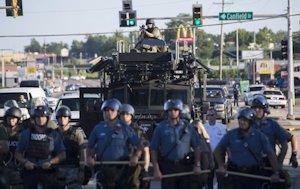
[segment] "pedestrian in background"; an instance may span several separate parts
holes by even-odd
[[[207,112],[208,122],[204,124],[204,127],[207,132],[209,136],[209,142],[211,150],[214,151],[216,147],[223,137],[227,132],[227,126],[217,122],[217,111],[213,108],[209,108]],[[215,172],[214,170],[218,168],[218,164],[214,164],[213,167],[215,167],[211,170],[213,170],[210,174],[209,178],[208,179],[208,187],[209,189],[213,189],[214,187],[215,182],[214,181],[215,176]],[[218,189],[221,189],[223,184],[222,183],[222,178],[217,175],[216,177],[217,179],[218,185]],[[214,158],[212,161],[212,162],[216,162]]]

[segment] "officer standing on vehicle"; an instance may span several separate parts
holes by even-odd
[[[83,164],[80,168],[80,161],[86,161],[86,157],[87,139],[85,134],[81,127],[72,127],[69,123],[71,116],[71,111],[69,107],[65,106],[61,106],[56,113],[56,118],[58,122],[59,127],[66,150],[66,160],[62,161],[59,165],[57,170],[57,174],[59,186],[59,188],[64,189],[65,187],[75,189],[81,189],[83,180],[84,169]]]
[[[180,117],[180,113],[183,108],[183,104],[181,100],[169,100],[164,103],[164,110],[167,114],[168,118],[159,123],[159,124],[154,131],[152,139],[150,145],[151,153],[151,157],[153,165],[154,171],[154,178],[161,179],[161,188],[170,188],[174,189],[179,188],[190,188],[190,176],[185,176],[173,178],[166,178],[162,179],[162,175],[168,174],[184,172],[191,171],[193,170],[195,174],[201,174],[200,147],[200,140],[195,130],[191,125],[184,121]],[[191,147],[194,151],[194,162],[189,162],[185,160],[186,155],[189,154]]]
[[[4,121],[1,125],[5,128],[9,138],[9,147],[10,151],[8,155],[6,157],[4,161],[6,167],[9,171],[7,172],[9,176],[10,180],[10,188],[15,189],[22,189],[23,187],[23,181],[20,172],[21,166],[20,168],[20,163],[15,159],[14,155],[17,143],[21,134],[22,130],[22,125],[20,124],[22,116],[22,113],[20,108],[16,107],[13,107],[8,109],[5,113],[4,117]]]
[[[137,166],[138,160],[141,156],[143,147],[140,140],[132,128],[131,128],[120,120],[118,118],[118,112],[121,105],[119,101],[115,99],[108,99],[103,102],[101,109],[103,112],[104,121],[101,122],[95,126],[89,137],[88,144],[88,155],[87,162],[89,166],[94,167],[95,163],[95,154],[96,156],[96,160],[101,163],[103,161],[125,161],[129,159],[129,144],[136,146],[136,151],[134,155],[130,159],[130,166]],[[97,174],[97,181],[101,183],[101,184],[104,189],[125,188],[130,188],[128,181],[128,165],[108,165],[102,164],[99,171],[98,167],[94,168],[101,174]],[[97,188],[101,188],[101,186],[97,184]]]
[[[9,188],[9,179],[7,173],[8,171],[4,163],[4,161],[6,157],[9,152],[9,140],[8,135],[6,131],[5,127],[2,126],[4,125],[0,125],[0,188],[7,189]]]
[[[245,108],[240,111],[238,117],[238,121],[239,127],[235,129],[230,130],[221,140],[217,146],[214,152],[218,165],[217,173],[225,175],[225,168],[224,164],[226,151],[228,149],[230,153],[227,164],[227,170],[231,171],[257,175],[261,173],[260,169],[263,162],[263,158],[262,153],[266,154],[270,162],[272,169],[273,173],[271,177],[272,182],[278,182],[279,178],[279,169],[277,160],[276,156],[267,139],[265,135],[259,131],[251,127],[255,118],[255,112],[250,108]],[[246,189],[261,188],[262,180],[251,178],[233,175],[230,174],[225,178],[223,187],[234,189]]]
[[[131,184],[131,188],[134,189],[139,189],[137,188],[145,189],[150,187],[150,182],[148,181],[143,181],[143,179],[140,183],[140,176],[141,174],[146,175],[148,175],[148,170],[150,163],[150,159],[149,142],[146,138],[144,134],[143,128],[137,125],[137,123],[133,123],[134,119],[135,111],[133,107],[129,104],[123,104],[120,108],[120,116],[121,120],[125,122],[127,125],[131,127],[142,141],[144,147],[142,156],[143,156],[144,165],[142,166],[138,164],[138,165],[134,167],[130,167],[129,170],[130,177],[129,181]],[[130,146],[129,153],[131,157],[134,153],[134,149],[135,150],[133,146]]]
[[[142,30],[141,33],[140,39],[141,37],[141,39],[148,38],[153,38],[160,39],[162,38],[161,33],[159,29],[155,24],[154,19],[149,18],[146,20],[146,24],[147,28]]]
[[[278,122],[271,118],[267,117],[265,117],[266,113],[268,110],[269,105],[265,97],[261,95],[258,95],[253,99],[251,108],[256,111],[256,121],[254,125],[253,123],[253,128],[257,129],[266,135],[271,146],[276,153],[276,149],[275,147],[277,142],[279,143],[280,147],[280,151],[277,156],[278,162],[280,167],[282,167],[283,162],[287,152],[288,146],[287,144],[288,136],[284,129],[278,124]]]
[[[34,121],[35,123],[33,127],[28,128],[22,132],[21,137],[17,145],[15,156],[18,161],[24,166],[23,179],[24,177],[24,188],[27,189],[37,188],[39,184],[44,188],[50,189],[57,188],[55,179],[54,175],[55,171],[54,171],[53,167],[65,159],[65,148],[59,131],[53,129],[46,126],[50,117],[50,112],[47,106],[37,106],[34,111],[33,114]]]

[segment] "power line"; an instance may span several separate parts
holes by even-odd
[[[96,32],[76,33],[56,34],[31,34],[25,35],[27,34],[19,35],[0,35],[0,38],[21,38],[26,37],[24,38],[31,37],[57,37],[62,36],[60,37],[71,36],[80,36],[99,35],[107,35],[116,33],[115,31],[113,32]],[[286,14],[281,14],[283,15],[270,16],[265,18],[261,18],[252,20],[234,21],[233,21],[226,23],[223,22],[223,25],[228,25],[240,23],[245,23],[262,21],[267,20],[276,19],[286,17]],[[215,24],[208,24],[200,26],[197,27],[201,28],[208,27],[220,26],[221,24],[222,23],[217,23]],[[119,33],[123,33],[138,32],[138,30],[133,30],[129,31],[116,31]],[[179,28],[177,27],[170,27],[172,28],[169,28],[159,29],[163,31],[166,30],[175,30]],[[206,18],[214,18],[217,16],[206,16]],[[300,16],[300,13],[299,13],[291,15],[292,16]],[[180,17],[175,17],[171,19],[183,19]],[[168,17],[169,19],[172,17]],[[195,27],[193,26],[192,26],[190,27]]]

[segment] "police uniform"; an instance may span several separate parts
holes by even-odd
[[[247,173],[254,174],[260,174],[260,167],[263,161],[262,153],[269,154],[274,153],[265,135],[259,131],[251,128],[250,132],[248,136],[244,136],[240,130],[240,127],[235,129],[231,130],[222,138],[217,147],[222,149],[224,151],[229,148],[230,153],[230,157],[228,157],[228,161],[227,170]],[[234,189],[245,189],[260,188],[261,184],[261,180],[239,176],[229,175],[227,179],[224,181],[224,185],[230,185]]]
[[[270,118],[269,118],[266,117],[261,120],[256,121],[254,125],[253,123],[253,128],[257,129],[266,135],[271,146],[274,150],[274,151],[276,150],[275,145],[276,147],[276,141],[280,142],[280,143],[288,140],[289,138],[288,134],[284,130],[278,123],[278,122]]]
[[[4,161],[6,157],[6,150],[9,150],[7,149],[0,149],[4,151],[0,151],[0,188],[7,189],[9,188],[9,178],[7,174],[8,170],[4,163]],[[8,144],[9,139],[5,127],[4,129],[3,125],[0,125],[0,140],[1,144],[0,145],[6,145],[5,143],[7,142]],[[6,147],[2,146],[0,147],[4,147],[4,148]]]
[[[80,150],[86,148],[87,146],[87,139],[85,134],[83,130],[79,127],[74,127],[70,126],[71,127],[67,130],[61,132],[62,137],[66,150],[66,160],[62,161],[59,165],[58,169],[57,170],[57,175],[59,184],[59,188],[66,188],[64,187],[75,189],[81,189],[82,187],[79,179],[80,159]]]
[[[43,163],[47,162],[56,155],[61,153],[65,151],[65,149],[60,133],[56,130],[45,127],[42,131],[38,131],[35,126],[27,129],[22,132],[21,137],[17,145],[16,152],[22,154],[24,153],[27,160],[37,165],[34,170],[24,170],[24,187],[29,189],[30,188],[36,188],[38,184],[42,184],[44,188],[56,188],[56,183],[54,179],[54,169],[45,170],[38,166]]]
[[[141,170],[143,169],[141,165],[139,164],[134,167],[129,167],[129,169],[128,171],[130,176],[129,181],[130,184],[131,182],[131,187],[132,189],[136,189],[141,188],[146,189],[151,184],[147,181],[140,181],[140,177],[141,173],[145,170]],[[146,138],[143,129],[135,123],[131,123],[133,124],[129,125],[134,131],[141,140],[143,144],[144,147],[149,147],[149,142]],[[133,145],[130,145],[129,147],[129,151],[130,157],[134,155],[135,149]]]
[[[150,145],[150,149],[155,151],[159,154],[158,157],[158,162],[162,175],[167,174],[183,172],[192,171],[194,162],[189,162],[185,160],[186,155],[190,152],[190,148],[199,148],[200,144],[200,140],[194,128],[190,125],[186,123],[180,118],[177,126],[172,126],[169,120],[165,120],[161,121],[154,131],[152,139]],[[186,176],[182,177],[170,178],[162,179],[161,184],[161,188],[190,188],[190,177]]]
[[[6,167],[9,171],[10,184],[12,189],[20,189],[24,187],[22,185],[23,181],[20,173],[21,169],[20,162],[17,161],[14,156],[15,150],[22,130],[22,126],[18,124],[15,130],[12,130],[11,126],[10,126],[5,123],[3,123],[3,128],[4,126],[7,132],[9,143],[9,149],[10,151],[6,157],[4,161],[3,161]]]
[[[96,157],[97,161],[120,161],[129,159],[129,143],[135,146],[140,145],[141,141],[135,133],[133,129],[129,127],[121,121],[117,119],[115,124],[112,126],[108,125],[108,122],[101,122],[97,125],[95,127],[89,136],[88,145],[89,148],[96,148]],[[127,166],[121,165],[102,165],[99,167],[101,172],[98,176],[97,180],[100,181],[103,188],[130,188],[127,181],[128,181]],[[100,188],[98,184],[96,188]]]

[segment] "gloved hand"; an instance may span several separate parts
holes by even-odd
[[[290,159],[290,160],[289,164],[293,164],[292,165],[293,168],[297,168],[298,167],[297,154],[296,152],[292,152]]]

